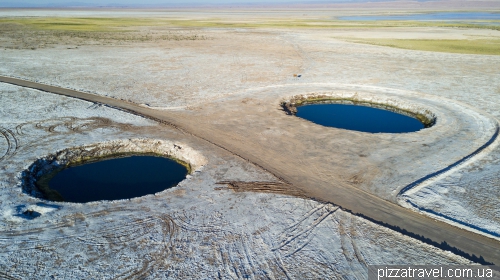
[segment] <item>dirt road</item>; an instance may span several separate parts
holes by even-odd
[[[289,153],[274,149],[272,144],[265,148],[257,141],[234,132],[224,130],[223,126],[219,127],[215,124],[205,123],[199,120],[197,115],[178,111],[165,111],[155,110],[128,102],[111,98],[86,93],[7,77],[0,77],[0,82],[8,83],[103,104],[162,122],[207,141],[218,147],[229,151],[263,168],[282,180],[303,191],[307,196],[318,200],[332,202],[352,212],[424,237],[438,243],[444,242],[469,254],[483,257],[486,261],[496,264],[500,264],[500,242],[450,225],[421,215],[355,187],[333,176],[318,176],[318,171],[315,165],[309,165],[299,160],[293,152]],[[273,146],[281,144],[275,142]]]

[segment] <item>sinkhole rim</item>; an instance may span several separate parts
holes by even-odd
[[[286,114],[296,116],[297,110],[298,107],[307,105],[328,104],[337,104],[362,106],[385,110],[417,119],[424,127],[419,130],[411,132],[379,132],[375,133],[355,130],[351,129],[337,128],[352,131],[373,134],[399,134],[416,133],[435,125],[437,121],[437,117],[433,112],[426,108],[403,101],[393,99],[379,102],[373,101],[373,98],[361,98],[355,94],[355,97],[341,97],[329,95],[301,95],[295,96],[287,100],[281,101],[280,106]],[[324,126],[324,127],[335,128],[331,126],[326,126],[319,124],[313,122],[314,124]],[[299,117],[297,117],[311,123],[312,121]]]
[[[150,195],[155,195],[169,190],[178,186],[192,174],[196,171],[200,171],[207,162],[206,158],[202,154],[186,145],[164,140],[152,139],[127,139],[96,143],[84,146],[74,147],[62,150],[56,152],[37,159],[26,169],[21,172],[20,177],[20,186],[23,193],[42,200],[59,203],[84,204],[88,203],[105,202],[128,201]],[[146,194],[139,196],[127,198],[103,200],[96,200],[85,202],[78,202],[54,200],[47,190],[51,190],[48,184],[51,179],[62,170],[71,167],[103,161],[118,158],[130,157],[132,156],[152,156],[170,159],[183,166],[187,170],[186,177],[174,186],[167,188],[155,193]]]

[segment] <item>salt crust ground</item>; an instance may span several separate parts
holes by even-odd
[[[219,278],[223,279],[246,278],[331,278],[366,279],[366,264],[464,264],[468,261],[347,213],[332,205],[282,195],[258,193],[236,193],[221,188],[216,182],[223,180],[270,181],[275,178],[250,164],[164,126],[118,111],[86,102],[0,83],[0,122],[2,130],[10,135],[10,149],[1,160],[0,181],[0,278],[44,279],[138,278],[156,279],[161,278],[182,279]],[[207,159],[207,164],[174,188],[155,194],[129,200],[81,204],[52,202],[34,198],[22,192],[20,185],[20,172],[28,167],[34,160],[57,150],[104,141],[138,138],[164,139],[195,148]],[[35,218],[22,213],[28,209],[39,212],[40,216]]]
[[[500,60],[498,56],[451,54],[413,51],[349,43],[334,38],[374,37],[373,32],[364,30],[292,31],[281,30],[255,31],[241,29],[209,30],[202,30],[217,42],[204,49],[203,42],[175,43],[168,42],[160,46],[122,47],[81,47],[77,50],[60,46],[55,49],[32,50],[5,50],[0,53],[1,58],[0,73],[111,96],[166,109],[187,108],[200,105],[205,101],[237,93],[248,88],[279,83],[337,82],[364,85],[371,85],[423,92],[464,102],[499,118],[500,73],[498,67]],[[407,197],[411,202],[429,210],[500,235],[500,213],[496,206],[500,201],[499,181],[500,165],[500,150],[497,146],[489,155],[462,168],[454,174],[440,182],[436,182]],[[418,28],[418,32],[410,32],[407,28],[386,29],[375,36],[398,38],[405,34],[413,38],[444,38],[498,37],[500,32],[491,30],[470,30]],[[292,78],[291,73],[301,73],[302,78]]]

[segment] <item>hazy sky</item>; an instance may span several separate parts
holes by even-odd
[[[310,3],[359,2],[365,2],[368,0],[331,0],[327,1],[323,0],[246,0],[141,0],[72,0],[0,0],[0,7],[43,7],[66,6],[166,6],[189,5],[214,5],[221,4],[225,5],[232,4],[254,4],[279,3],[283,4],[288,3]]]

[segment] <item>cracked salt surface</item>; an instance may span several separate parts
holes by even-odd
[[[238,193],[220,188],[216,182],[236,178],[246,181],[273,181],[273,176],[234,156],[214,149],[206,144],[169,128],[142,118],[104,107],[95,107],[90,103],[0,83],[0,103],[7,105],[0,108],[0,124],[16,141],[15,145],[10,142],[11,151],[3,158],[0,172],[0,277],[29,279],[52,278],[60,279],[113,277],[190,279],[195,278],[337,278],[349,275],[357,279],[365,279],[367,264],[461,264],[470,262],[451,253],[435,248],[345,212],[333,205],[277,194],[242,192]],[[36,159],[58,150],[106,141],[127,141],[132,138],[159,139],[181,143],[197,149],[207,160],[206,165],[175,187],[156,194],[127,200],[81,204],[48,202],[23,193],[19,185],[19,173],[26,168]],[[41,214],[34,218],[28,216],[28,210]]]

